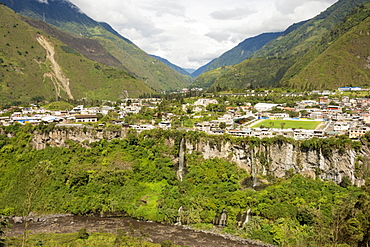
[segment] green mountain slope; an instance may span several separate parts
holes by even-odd
[[[265,45],[271,41],[281,36],[284,36],[295,30],[307,22],[302,20],[302,22],[296,23],[292,25],[286,30],[284,32],[266,33],[261,34],[254,37],[248,38],[246,39],[230,50],[224,53],[219,57],[213,60],[200,68],[192,74],[195,77],[200,75],[203,73],[225,66],[234,65],[240,63],[246,59],[252,57],[254,53],[260,49]],[[214,76],[219,73],[215,72],[217,73],[213,73],[211,77],[215,77]],[[203,86],[207,85],[208,88],[208,82],[204,83],[203,82]]]
[[[148,86],[157,91],[172,90],[188,86],[192,81],[190,77],[180,74],[169,68],[164,64],[154,59],[139,48],[130,41],[120,35],[115,31],[106,23],[99,23],[93,20],[83,13],[74,5],[68,1],[50,1],[46,4],[31,0],[19,0],[15,1],[9,0],[2,0],[5,4],[17,12],[23,15],[43,20],[75,35],[78,37],[82,36],[97,41],[113,56],[122,64],[116,68],[126,70],[133,75],[144,81]]]
[[[232,66],[222,67],[205,73],[198,77],[194,83],[194,86],[203,87],[209,87],[209,91],[221,91],[233,89],[241,89],[248,88],[252,89],[257,87],[266,86],[278,83],[283,76],[285,72],[292,64],[291,60],[276,58],[256,58],[254,59],[248,59],[236,65]]]
[[[236,88],[261,87],[283,85],[287,85],[287,83],[281,84],[282,78],[286,78],[287,71],[293,66],[318,42],[329,33],[337,25],[357,6],[367,1],[364,0],[341,0],[316,17],[308,21],[293,31],[270,42],[253,54],[252,58],[241,63],[227,68],[218,77],[214,78],[211,73],[207,73],[198,78],[195,83],[199,85],[205,85],[211,81],[209,77],[213,78],[213,83],[210,90],[226,88]],[[289,76],[294,76],[294,73]]]
[[[4,5],[0,5],[0,52],[0,103],[4,103],[15,101],[28,101],[35,97],[43,97],[46,99],[56,99],[60,98],[71,99],[79,99],[87,96],[89,99],[107,99],[116,100],[121,97],[131,96],[134,97],[152,91],[148,86],[141,81],[136,79],[130,74],[121,70],[118,70],[90,60],[83,56],[77,51],[39,29],[35,29],[22,20],[25,19]]]
[[[370,84],[369,58],[370,54],[369,50],[370,38],[368,28],[370,25],[370,9],[363,5],[354,10],[348,17],[319,42],[314,46],[300,59],[289,69],[280,83],[281,85],[304,90],[334,88],[351,85],[364,86],[368,87]]]
[[[294,31],[271,42],[255,53],[252,57],[267,57],[271,56],[276,57],[282,57],[287,58],[305,53],[305,52],[343,20],[353,9],[359,5],[367,2],[369,0],[339,0],[339,1],[317,16],[308,21],[303,25]]]
[[[245,40],[230,50],[226,52],[216,59],[206,68],[204,72],[205,72],[224,66],[232,65],[237,64],[248,58],[250,58],[253,54],[255,52],[261,48],[267,43],[274,39],[278,38],[282,33],[278,32],[279,33],[264,33],[259,35],[255,37],[249,38]]]
[[[171,68],[179,73],[187,76],[191,76],[191,74],[189,73],[184,69],[172,63],[166,59],[155,55],[150,55],[154,58],[164,63]]]

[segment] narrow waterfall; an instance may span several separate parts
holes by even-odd
[[[178,210],[178,214],[177,219],[175,225],[182,225],[182,218],[183,212],[183,208],[181,205],[180,208]]]
[[[251,209],[248,209],[246,216],[246,218],[243,224],[243,228],[244,226],[244,225],[248,223],[251,217]]]
[[[182,137],[179,149],[179,167],[177,173],[176,172],[178,180],[181,181],[183,180],[184,173],[185,157],[184,158],[185,152],[185,139],[183,138]]]
[[[219,226],[226,226],[227,222],[227,217],[228,217],[225,209],[224,208],[220,217]]]
[[[255,164],[254,157],[254,150],[252,147],[251,154],[251,176],[252,174],[253,183],[252,188],[254,188],[258,185],[257,176],[257,165]]]

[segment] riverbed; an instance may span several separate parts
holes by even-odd
[[[252,247],[271,246],[244,239],[230,239],[231,237],[226,235],[222,236],[215,234],[192,230],[185,227],[149,222],[140,221],[129,218],[109,218],[93,217],[75,216],[71,215],[69,216],[57,216],[42,218],[36,222],[31,222],[28,228],[30,234],[41,233],[69,233],[78,232],[79,229],[86,228],[88,232],[100,232],[117,233],[117,230],[121,229],[129,233],[134,229],[134,236],[139,237],[143,237],[145,235],[146,240],[155,243],[160,243],[165,240],[171,240],[174,244],[198,247],[226,246],[235,247],[243,246]],[[9,237],[21,235],[24,229],[24,223],[14,223],[11,221],[12,226],[6,234]]]

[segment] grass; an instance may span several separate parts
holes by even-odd
[[[252,128],[255,128],[263,126],[265,127],[272,128],[281,128],[283,127],[285,129],[293,128],[300,129],[298,128],[307,129],[316,129],[316,127],[321,123],[317,121],[308,121],[288,120],[265,120],[263,121],[258,123],[252,126]]]

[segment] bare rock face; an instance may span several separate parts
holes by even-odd
[[[32,147],[38,150],[43,149],[47,146],[58,147],[68,147],[67,141],[69,140],[80,143],[83,145],[99,141],[104,139],[109,141],[113,139],[118,139],[126,137],[126,133],[124,130],[118,131],[109,130],[103,129],[95,129],[82,126],[75,126],[77,127],[59,128],[54,128],[51,132],[35,133],[31,142]]]
[[[268,175],[273,177],[282,178],[289,174],[301,174],[307,177],[316,178],[333,181],[339,184],[346,175],[354,185],[360,186],[366,183],[362,175],[362,171],[368,169],[366,160],[370,160],[370,149],[364,144],[359,152],[351,148],[341,150],[333,149],[328,153],[323,153],[322,149],[304,151],[299,146],[288,142],[284,142],[277,144],[260,144],[252,146],[248,144],[234,144],[226,140],[221,142],[212,140],[211,138],[193,141],[185,140],[185,153],[200,152],[205,159],[219,158],[223,158],[235,163],[254,177],[259,177]],[[117,131],[102,129],[96,129],[84,127],[74,127],[72,128],[55,128],[51,131],[46,133],[35,133],[32,142],[32,146],[36,149],[44,149],[47,145],[55,147],[68,147],[68,140],[80,143],[88,148],[88,144],[94,142],[104,139],[108,140],[126,138],[126,130]],[[175,145],[174,139],[170,138],[165,140],[165,144],[171,146]],[[174,162],[178,161],[175,156]]]
[[[362,150],[357,152],[353,149],[347,149],[344,151],[333,149],[331,153],[324,155],[321,150],[314,150],[304,151],[290,143],[277,144],[253,146],[232,145],[230,142],[218,143],[213,145],[208,142],[201,142],[195,143],[186,142],[186,149],[188,153],[196,151],[201,152],[206,159],[217,158],[224,158],[237,164],[240,168],[244,169],[253,176],[260,176],[271,175],[278,178],[282,178],[289,173],[295,174],[299,173],[307,177],[316,178],[333,181],[339,184],[346,175],[355,185],[359,186],[363,185],[365,181],[358,170],[366,164],[362,160],[357,157],[370,157],[370,150],[364,146]]]

